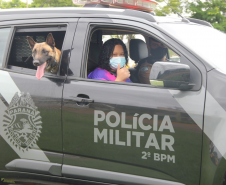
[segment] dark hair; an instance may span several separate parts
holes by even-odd
[[[125,44],[119,39],[113,38],[108,40],[103,44],[99,57],[99,67],[108,71],[111,71],[110,64],[109,66],[110,57],[112,56],[114,49],[116,45],[121,45],[123,48],[126,61],[126,65],[128,62],[128,54]]]
[[[152,41],[156,42],[161,43],[161,42],[151,37],[149,37],[149,42]]]

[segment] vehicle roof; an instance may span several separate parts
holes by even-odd
[[[130,16],[132,17],[141,18],[151,22],[173,22],[177,21],[181,22],[182,18],[171,18],[161,17],[155,16],[149,13],[136,10],[127,9],[109,8],[97,8],[77,7],[57,7],[53,8],[34,8],[12,9],[1,9],[0,12],[0,21],[9,20],[9,15],[12,21],[13,20],[20,19],[24,19],[33,18],[27,15],[31,14],[29,15],[34,15],[35,13],[35,18],[43,18],[44,15],[46,18],[51,17],[75,17],[80,16],[77,14],[84,15],[91,15],[92,13],[92,17],[96,15],[98,18],[98,15],[110,15]],[[14,16],[12,19],[11,15]],[[17,15],[15,18],[15,13]]]
[[[146,21],[156,23],[161,23],[165,22],[170,23],[176,23],[174,22],[181,23],[185,23],[189,24],[190,22],[207,26],[212,27],[210,23],[202,20],[191,18],[186,18],[182,17],[180,18],[161,16],[154,16],[153,14],[136,10],[129,9],[111,8],[106,8],[86,7],[56,7],[52,8],[39,8],[7,9],[0,9],[0,22],[5,21],[10,21],[28,19],[34,19],[57,18],[74,18],[85,17],[114,18],[122,18],[129,19]]]

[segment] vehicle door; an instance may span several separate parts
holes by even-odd
[[[0,82],[1,86],[0,91],[0,146],[1,150],[0,155],[0,170],[8,170],[29,172],[60,176],[63,156],[62,151],[62,137],[61,114],[62,92],[65,79],[65,75],[69,58],[71,51],[72,42],[77,23],[77,19],[59,19],[45,19],[19,20],[17,23],[8,21],[8,25],[0,25],[0,32],[7,32],[7,39],[1,37],[0,41],[5,39],[5,45],[1,46],[5,49],[1,52],[0,71]],[[27,36],[31,37],[38,43],[46,41],[46,36],[51,32],[55,40],[55,45],[61,52],[59,71],[55,74],[45,72],[44,76],[39,81],[36,77],[36,68],[33,64],[32,52],[27,40]],[[3,22],[0,24],[7,24]]]
[[[64,177],[79,178],[107,182],[123,184],[186,184],[195,185],[199,184],[201,159],[202,135],[203,113],[204,107],[206,72],[204,66],[188,51],[176,41],[162,31],[159,31],[155,25],[144,21],[143,23],[136,20],[84,18],[79,20],[73,45],[76,51],[74,57],[69,66],[74,75],[68,77],[64,87],[63,99],[64,103],[62,112],[63,128],[64,161],[62,171]],[[186,90],[170,89],[162,87],[154,87],[146,84],[115,82],[87,79],[87,64],[89,49],[92,42],[94,30],[99,30],[103,33],[112,29],[118,29],[118,33],[124,30],[130,30],[159,40],[180,57],[180,63],[186,64],[190,67],[191,73],[191,77],[190,82],[196,85],[190,90]],[[101,43],[96,35],[97,43]]]

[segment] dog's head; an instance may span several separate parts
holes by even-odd
[[[55,49],[55,41],[51,32],[47,35],[46,42],[38,43],[35,42],[32,37],[27,36],[27,38],[29,45],[32,50],[33,64],[35,66],[37,66],[37,70],[36,77],[37,75],[38,74],[39,78],[38,76],[39,80],[44,74],[44,72],[48,62],[56,60],[55,59],[56,54]]]

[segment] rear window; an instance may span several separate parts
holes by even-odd
[[[19,71],[25,70],[29,73],[29,70],[35,70],[36,72],[37,67],[33,63],[32,50],[29,45],[27,38],[28,36],[33,39],[36,43],[41,43],[46,42],[47,35],[51,33],[54,39],[55,45],[56,48],[61,51],[63,44],[66,31],[66,26],[64,25],[53,25],[55,26],[51,26],[23,27],[17,27],[14,35],[11,49],[8,62],[7,68],[12,70]],[[48,72],[49,74],[52,72]],[[64,74],[63,71],[62,74]]]

